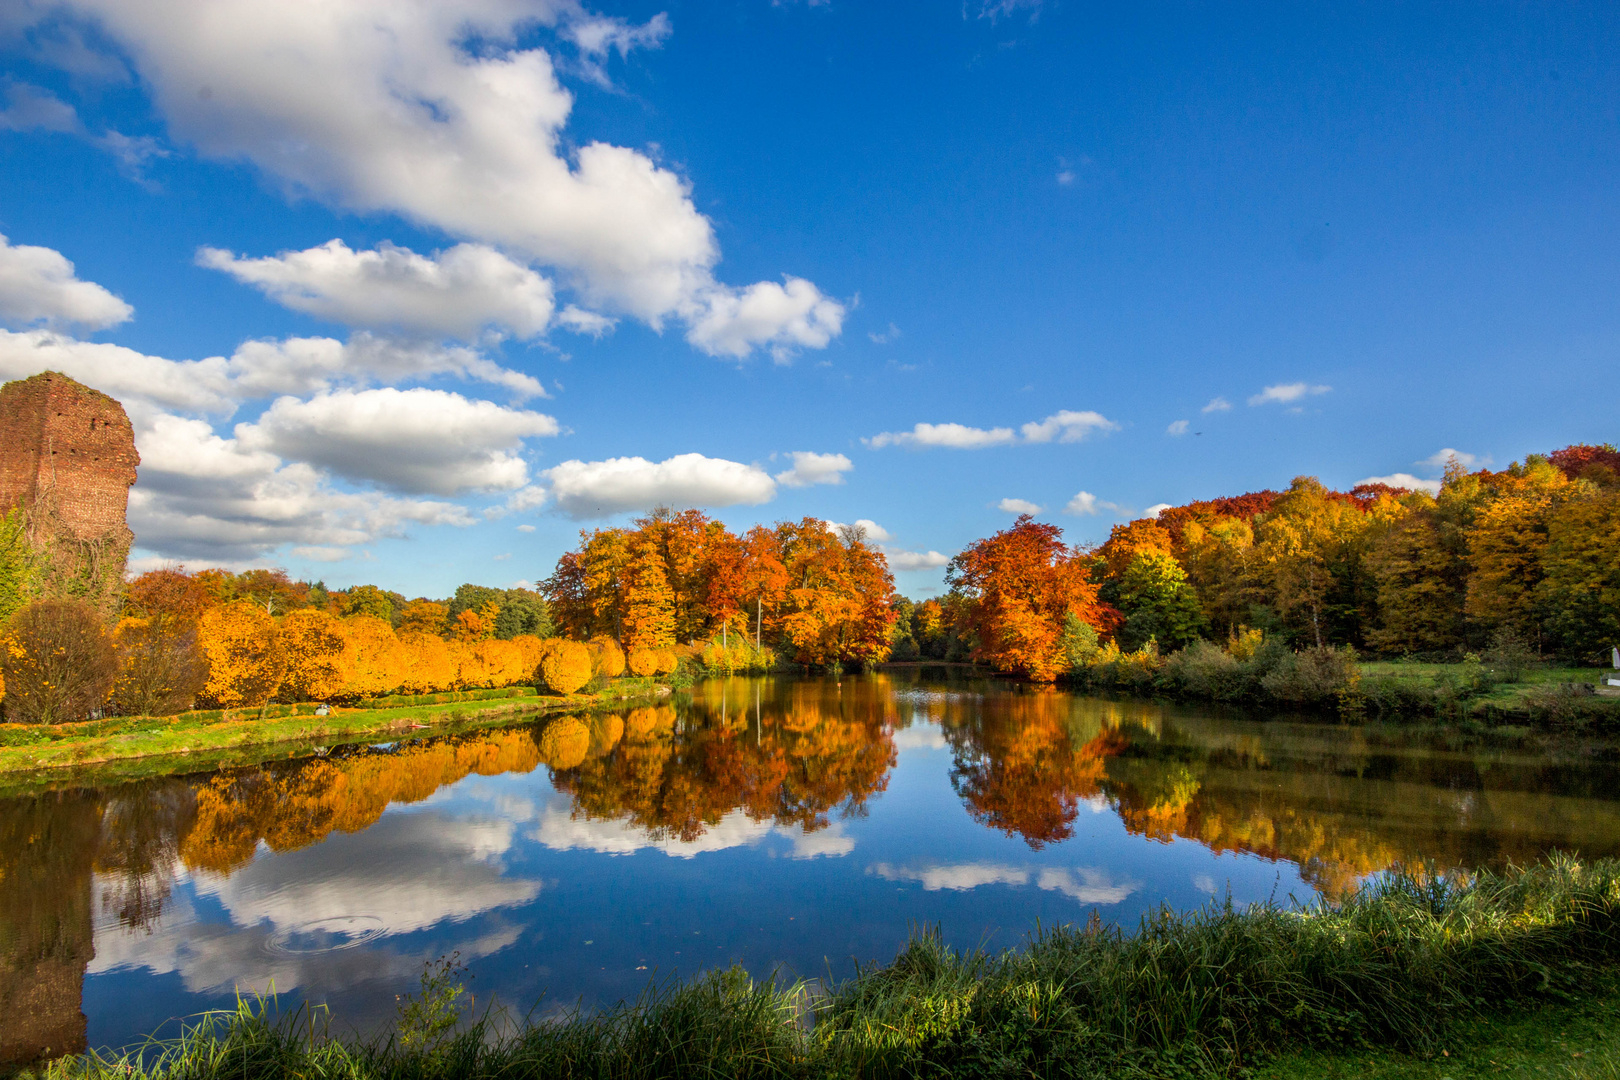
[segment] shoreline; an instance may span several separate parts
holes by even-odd
[[[121,718],[115,733],[78,736],[22,730],[24,725],[0,725],[0,741],[0,756],[0,797],[61,787],[64,780],[94,783],[184,773],[296,755],[300,749],[360,742],[380,736],[424,738],[516,723],[546,715],[597,710],[669,696],[669,687],[647,680],[631,680],[632,686],[611,686],[595,693],[560,697],[527,692],[469,700],[350,709],[334,708],[326,717],[303,711],[258,719],[256,709],[229,710],[218,720],[200,722],[189,717]]]

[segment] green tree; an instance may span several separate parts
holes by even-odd
[[[1173,556],[1159,551],[1143,551],[1133,557],[1118,582],[1118,605],[1127,617],[1118,634],[1122,648],[1136,649],[1153,637],[1166,649],[1181,648],[1202,636],[1208,627],[1196,592],[1189,582],[1185,571]]]
[[[356,615],[369,615],[392,624],[395,607],[388,594],[375,585],[359,585],[347,590],[343,602],[342,613],[345,617]]]

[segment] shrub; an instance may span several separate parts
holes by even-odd
[[[1161,678],[1171,688],[1187,695],[1217,700],[1232,700],[1240,698],[1252,691],[1253,680],[1247,668],[1235,657],[1212,642],[1198,641],[1167,658]]]
[[[634,675],[642,677],[649,677],[657,674],[659,669],[659,658],[657,650],[641,648],[630,649],[627,659],[627,663],[630,670]]]
[[[656,651],[656,675],[669,675],[675,673],[679,665],[680,658],[674,648],[664,648]]]
[[[590,650],[580,643],[568,641],[560,641],[546,651],[539,665],[542,684],[553,692],[562,695],[571,695],[586,685],[592,677],[592,666]]]
[[[615,678],[621,676],[626,668],[626,659],[625,652],[615,640],[606,636],[598,636],[590,641],[595,673],[605,678]]]
[[[168,716],[189,709],[208,681],[208,663],[198,643],[195,624],[189,620],[166,614],[157,614],[147,619],[122,619],[114,634],[119,666],[112,694],[113,710],[122,715]]]
[[[1489,646],[1482,658],[1504,682],[1519,682],[1526,671],[1537,664],[1540,658],[1536,652],[1518,632],[1508,626],[1497,630],[1491,637]]]
[[[1340,695],[1355,692],[1359,678],[1359,669],[1355,652],[1351,647],[1314,646],[1288,655],[1261,679],[1262,686],[1276,700],[1290,704],[1319,706],[1335,702]]]
[[[6,693],[4,704],[7,721],[23,723],[54,724],[84,720],[104,705],[118,672],[118,660],[109,636],[95,609],[80,600],[55,600],[32,603],[14,615],[7,626],[0,667]]]

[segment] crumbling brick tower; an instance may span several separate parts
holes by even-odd
[[[28,515],[28,537],[46,561],[46,589],[53,594],[79,595],[99,605],[112,601],[118,592],[133,536],[126,523],[128,496],[139,463],[131,423],[118,401],[54,371],[0,385],[0,513],[19,507]]]

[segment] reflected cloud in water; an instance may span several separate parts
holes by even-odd
[[[1032,883],[1042,890],[1059,892],[1083,904],[1105,906],[1121,903],[1142,887],[1142,883],[1128,878],[1117,880],[1106,870],[1084,867],[1019,866],[985,863],[940,864],[917,867],[876,863],[866,871],[886,880],[915,882],[928,891],[951,890],[969,890],[992,885],[1023,887]]]

